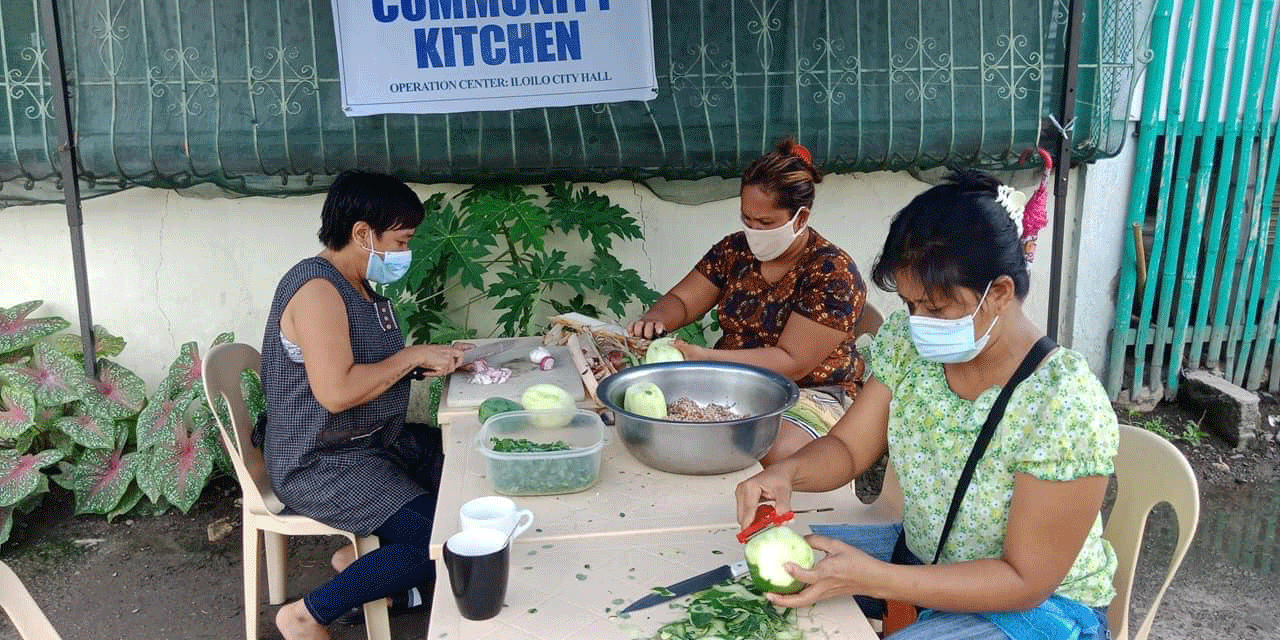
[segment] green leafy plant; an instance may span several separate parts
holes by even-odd
[[[1175,435],[1171,432],[1162,419],[1158,417],[1153,416],[1145,420],[1139,422],[1137,426],[1171,441],[1176,439]]]
[[[1208,437],[1208,433],[1202,430],[1198,421],[1186,420],[1184,424],[1182,433],[1179,438],[1187,442],[1193,446],[1199,446],[1204,443]]]
[[[614,241],[642,238],[640,225],[632,214],[586,186],[578,189],[564,182],[543,186],[541,195],[509,184],[479,185],[450,198],[439,192],[423,202],[428,213],[409,244],[416,258],[405,279],[383,288],[383,293],[397,302],[397,310],[411,341],[440,343],[477,335],[477,328],[455,324],[449,317],[466,316],[472,304],[487,299],[498,312],[497,331],[507,336],[536,334],[538,309],[542,304],[558,313],[576,310],[599,318],[606,310],[621,318],[632,300],[651,305],[658,297],[634,269],[625,268],[612,253]],[[566,251],[548,248],[548,239],[575,236],[591,246],[590,255],[580,264],[573,263]],[[460,306],[450,307],[449,299],[464,298]]]
[[[83,374],[80,336],[58,333],[69,325],[61,318],[28,318],[42,303],[33,301],[0,311],[0,433],[0,544],[7,540],[16,514],[31,513],[50,490],[50,482],[74,493],[77,514],[102,514],[109,520],[135,509],[146,496],[158,514],[173,505],[184,512],[191,508],[215,470],[230,468],[204,397],[199,353],[195,343],[186,343],[156,393],[148,397],[143,380],[110,358],[121,354],[126,342],[95,326],[95,346],[99,355],[97,380]],[[233,341],[230,333],[219,335],[214,344]]]

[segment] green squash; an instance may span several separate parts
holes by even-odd
[[[522,410],[523,408],[518,402],[504,397],[495,397],[487,398],[479,407],[478,412],[478,418],[482,424],[495,415],[506,412]]]

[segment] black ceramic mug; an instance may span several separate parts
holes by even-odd
[[[450,584],[462,617],[471,620],[485,620],[496,616],[503,608],[509,573],[509,538],[505,532],[484,528],[474,528],[455,534],[449,538],[444,547],[444,561],[449,574]]]

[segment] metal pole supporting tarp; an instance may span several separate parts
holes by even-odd
[[[78,174],[77,155],[70,114],[69,92],[66,78],[57,0],[40,0],[42,29],[45,43],[45,57],[50,76],[51,89],[54,93],[52,101],[54,109],[59,141],[60,172],[65,199],[69,231],[71,242],[85,373],[92,378],[96,378],[96,353],[88,285]]]
[[[1050,338],[1057,340],[1060,328],[1061,288],[1065,235],[1065,222],[1067,215],[1067,197],[1072,157],[1073,129],[1081,43],[1081,26],[1084,0],[1071,0],[1069,4],[1069,20],[1065,36],[1066,54],[1064,65],[1064,82],[1060,115],[1060,137],[1055,164],[1055,196],[1053,222],[1053,241],[1050,266],[1049,305],[1046,331]]]

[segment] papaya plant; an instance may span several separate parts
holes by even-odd
[[[80,337],[60,332],[70,325],[62,318],[29,318],[42,302],[31,301],[0,311],[0,545],[9,538],[15,516],[32,512],[50,490],[50,481],[74,494],[76,514],[103,514],[109,521],[138,507],[145,496],[160,514],[171,505],[185,512],[194,504],[216,469],[230,469],[200,383],[202,362],[195,342],[185,343],[156,392],[148,397],[143,380],[111,358],[123,352],[125,340],[95,326],[95,346],[99,355],[97,380],[83,375]],[[233,341],[232,334],[218,335],[213,344]],[[260,387],[247,387],[247,393],[260,398]]]
[[[577,310],[597,317],[604,308],[621,318],[632,300],[648,305],[659,297],[634,269],[625,268],[612,253],[614,240],[642,239],[642,229],[633,214],[586,186],[576,190],[567,182],[543,185],[541,194],[510,184],[477,185],[451,198],[438,192],[423,202],[428,214],[409,243],[415,259],[406,277],[382,289],[394,301],[409,338],[417,342],[442,342],[477,335],[476,327],[459,326],[450,321],[477,301],[488,300],[498,312],[498,332],[507,336],[536,333],[535,312],[543,304],[558,312]],[[548,249],[548,240],[574,236],[591,246],[590,256],[580,264],[572,263],[564,250]],[[448,300],[451,293],[465,299],[459,308],[450,308]]]

